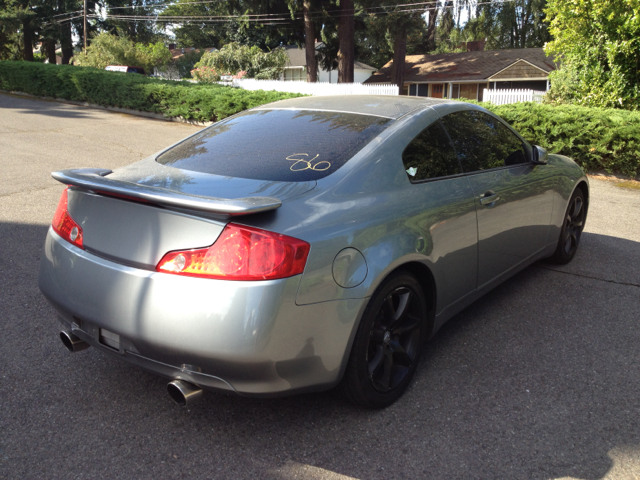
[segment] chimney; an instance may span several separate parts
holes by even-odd
[[[476,51],[484,51],[485,43],[486,45],[486,40],[480,40],[476,41],[466,42],[466,50],[467,52]]]

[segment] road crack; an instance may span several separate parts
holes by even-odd
[[[592,279],[608,283],[611,283],[619,285],[631,286],[635,287],[640,288],[640,284],[621,282],[601,278],[587,275],[570,272],[555,269],[547,267],[539,266],[538,264],[537,268],[555,272],[575,276],[585,278]]]

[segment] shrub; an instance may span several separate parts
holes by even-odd
[[[122,65],[142,67],[149,74],[153,73],[155,67],[164,67],[171,61],[171,53],[162,42],[147,45],[140,43],[135,43],[126,38],[116,36],[103,32],[93,39],[86,52],[76,54],[73,58],[74,65],[93,67],[103,69],[109,65]]]
[[[214,68],[210,67],[200,67],[191,71],[192,77],[199,83],[214,83],[220,81],[220,75],[217,74]]]
[[[620,173],[633,177],[640,175],[640,112],[568,105],[554,105],[530,103],[519,103],[499,106],[483,103],[482,105],[500,116],[508,122],[529,142],[540,146],[552,153],[562,154],[572,158],[587,171],[595,171],[604,170],[610,173]]]
[[[553,39],[545,47],[546,54],[555,54],[560,63],[559,69],[550,74],[552,101],[587,106],[639,110],[640,103],[640,2],[636,0],[582,0],[578,1],[548,0],[545,12],[549,21],[549,31]]]
[[[195,67],[209,67],[213,68],[222,75],[228,74],[233,75],[240,71],[246,71],[246,78],[267,79],[277,79],[284,72],[284,68],[288,60],[288,56],[283,48],[279,47],[269,52],[264,52],[259,48],[255,46],[251,47],[234,43],[230,43],[217,50],[205,53]]]
[[[254,91],[247,91],[215,84],[211,85],[161,80],[140,75],[106,71],[88,67],[43,64],[31,62],[0,61],[0,89],[71,100],[157,113],[170,117],[179,117],[199,121],[217,121],[240,111],[277,100],[295,97],[300,95],[276,92]]]

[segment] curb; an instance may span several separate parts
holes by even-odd
[[[1,90],[0,93],[24,97],[69,104],[108,111],[153,119],[157,120],[181,123],[204,127],[212,125],[215,122],[201,122],[185,119],[182,117],[169,117],[161,114],[117,107],[103,106],[89,103],[43,96],[38,96],[22,92]]]

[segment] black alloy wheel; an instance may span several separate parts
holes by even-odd
[[[399,386],[407,375],[417,355],[420,344],[421,331],[424,327],[424,312],[415,292],[411,289],[403,286],[395,289],[386,296],[376,316],[370,334],[366,361],[371,382],[374,388],[380,392],[388,392]]]
[[[554,254],[551,258],[555,263],[565,264],[572,260],[577,251],[580,241],[586,218],[586,206],[583,192],[578,188],[574,193],[570,200],[565,216],[557,248]]]
[[[405,272],[400,272],[391,276],[380,285],[370,300],[365,311],[358,330],[340,388],[347,398],[358,405],[373,408],[383,408],[395,402],[402,394],[409,384],[417,366],[422,348],[428,334],[427,303],[421,286],[414,276]]]

